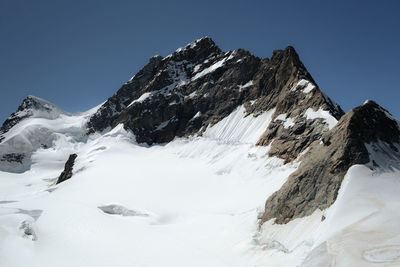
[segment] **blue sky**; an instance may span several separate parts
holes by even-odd
[[[281,49],[291,45],[295,47],[301,59],[323,91],[342,106],[345,111],[362,103],[367,99],[374,99],[398,118],[400,118],[399,62],[400,58],[400,1],[215,1],[114,1],[108,0],[82,1],[42,1],[0,0],[0,121],[4,120],[14,111],[25,97],[30,94],[44,98],[69,112],[84,111],[104,101],[135,73],[155,54],[166,56],[177,48],[202,36],[210,36],[225,51],[243,47],[259,57],[270,57],[274,49]]]

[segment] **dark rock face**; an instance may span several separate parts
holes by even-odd
[[[307,108],[323,108],[339,119],[343,112],[341,108],[325,97],[316,85],[314,81],[301,62],[293,47],[288,47],[284,50],[276,50],[270,59],[261,59],[242,49],[231,51],[225,53],[220,50],[210,38],[206,37],[198,40],[182,48],[165,58],[153,57],[147,66],[122,87],[114,96],[109,99],[89,121],[89,133],[103,130],[123,122],[125,128],[133,132],[138,142],[148,144],[169,142],[175,137],[186,136],[202,132],[209,125],[213,125],[228,115],[240,105],[244,105],[248,113],[256,115],[276,107],[275,117],[283,112],[290,116],[299,116],[298,123],[305,123],[301,118]],[[326,129],[322,120],[318,120],[313,123],[315,131],[310,134],[302,132],[298,135],[308,140],[302,143],[307,144],[320,137],[321,131]],[[268,145],[272,140],[286,133],[277,123],[275,135],[267,130],[266,135],[259,141],[258,145]],[[302,78],[315,86],[314,90],[310,93],[303,93],[300,85],[298,90],[293,90]],[[302,151],[301,147],[287,148],[288,160],[295,158]],[[303,127],[296,122],[296,129]]]
[[[1,161],[15,162],[22,163],[25,157],[25,155],[20,153],[7,153],[9,154],[5,154],[0,158],[0,162]]]
[[[286,114],[286,118],[293,118],[293,126],[289,127],[285,126],[284,122],[280,120],[273,120],[264,134],[256,145],[272,145],[268,155],[285,159],[285,162],[292,161],[313,142],[321,138],[322,134],[328,130],[327,126],[322,118],[310,119],[306,119],[305,114],[308,109],[315,111],[319,109],[328,110],[334,119],[339,119],[344,113],[340,107],[336,105],[319,90],[314,89],[308,93],[302,93],[306,86],[314,86],[307,82],[306,85],[296,85],[288,92],[281,92],[277,99],[275,117],[279,114]]]
[[[335,127],[322,135],[322,144],[318,141],[314,142],[298,168],[289,178],[285,184],[267,200],[261,223],[276,218],[275,222],[280,224],[285,223],[295,218],[311,215],[317,209],[326,209],[335,201],[343,179],[347,171],[352,165],[369,163],[371,159],[365,144],[375,143],[379,140],[384,142],[391,146],[394,153],[399,153],[393,143],[400,143],[400,131],[397,123],[386,110],[382,108],[373,101],[369,101],[365,104],[350,111],[343,116]]]
[[[71,154],[68,159],[66,163],[65,164],[64,170],[60,175],[56,183],[57,184],[58,184],[67,180],[71,178],[72,176],[72,172],[75,160],[77,158],[77,154]]]
[[[139,93],[140,89],[144,87],[151,77],[153,77],[157,68],[161,62],[161,56],[157,56],[151,58],[148,64],[133,77],[130,81],[126,83],[111,97],[107,100],[93,116],[90,120],[88,124],[88,130],[90,134],[96,131],[102,131],[111,126],[113,121],[117,118],[120,113],[133,99],[137,98]]]

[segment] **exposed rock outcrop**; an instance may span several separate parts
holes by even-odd
[[[397,121],[384,109],[371,100],[363,105],[353,109],[344,115],[333,129],[322,135],[321,141],[317,141],[312,144],[310,150],[304,158],[299,167],[288,179],[284,185],[267,200],[261,223],[276,218],[275,223],[286,223],[295,218],[311,215],[317,209],[322,210],[328,208],[335,201],[343,179],[348,169],[354,164],[367,164],[372,160],[365,145],[381,141],[389,145],[394,153],[400,153],[394,144],[400,143],[400,131]]]
[[[72,176],[73,167],[75,162],[76,157],[77,159],[77,154],[71,154],[68,159],[66,163],[63,171],[60,175],[56,183],[57,184],[58,184],[67,180],[71,178]]]

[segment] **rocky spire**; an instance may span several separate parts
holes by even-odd
[[[65,164],[63,172],[62,172],[57,180],[56,184],[58,184],[67,180],[71,178],[73,173],[72,174],[74,164],[77,157],[77,154],[70,154],[70,155],[68,159]]]
[[[201,62],[211,55],[217,55],[223,52],[221,50],[212,39],[206,36],[206,37],[201,38],[194,41],[181,48],[179,48],[171,55],[166,58],[171,57],[175,61],[179,61],[186,60],[190,62]]]

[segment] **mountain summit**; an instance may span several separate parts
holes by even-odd
[[[226,52],[222,52],[209,37],[194,41],[165,58],[157,57],[151,58],[148,64],[113,96],[95,113],[88,123],[90,133],[114,127],[120,123],[133,132],[138,142],[144,142],[148,144],[169,142],[176,137],[181,137],[203,132],[206,128],[220,121],[240,106],[244,105],[246,115],[255,115],[276,108],[274,118],[281,114],[285,114],[305,123],[304,115],[308,108],[324,110],[333,120],[338,119],[343,115],[342,109],[322,93],[300,60],[293,47],[288,47],[284,50],[276,50],[270,59],[261,59],[242,49]],[[321,129],[312,132],[311,141],[315,140],[323,130],[326,122],[319,120],[310,127],[316,127],[320,124]],[[295,151],[288,151],[288,158],[293,159],[302,151],[298,147]],[[269,143],[271,137],[267,136],[258,142],[262,145]],[[303,145],[304,149],[308,143]]]
[[[207,36],[181,47],[166,57],[156,55],[112,96],[103,103],[83,113],[71,114],[40,98],[29,95],[0,128],[0,231],[0,262],[6,266],[127,266],[373,266],[380,264],[400,265],[400,199],[398,195],[400,188],[400,123],[385,109],[371,100],[345,113],[341,107],[324,94],[301,61],[293,46],[273,51],[271,58],[260,58],[243,49],[224,52]]]

